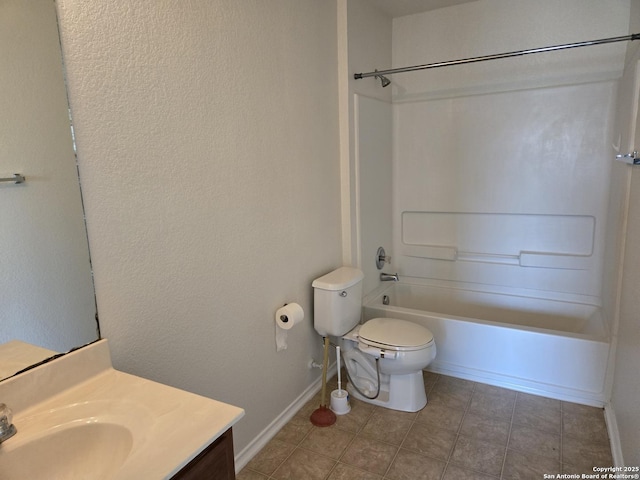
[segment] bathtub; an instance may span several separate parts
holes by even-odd
[[[434,333],[437,349],[437,357],[427,369],[435,372],[539,395],[595,406],[603,406],[605,402],[604,386],[609,346],[608,334],[599,306],[556,298],[552,299],[510,293],[475,290],[457,287],[407,283],[403,281],[388,284],[364,299],[363,320],[379,317],[397,318],[421,324]]]

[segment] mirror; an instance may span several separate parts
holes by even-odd
[[[55,3],[50,0],[0,0],[0,132],[0,178],[11,178],[17,172],[27,179],[20,185],[8,180],[0,183],[0,379],[5,378],[56,353],[61,353],[99,339],[95,298],[77,167],[71,131],[58,30]]]

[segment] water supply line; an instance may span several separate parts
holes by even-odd
[[[345,366],[345,371],[347,375],[347,378],[349,382],[355,389],[359,394],[368,399],[373,400],[379,396],[381,384],[380,379],[379,358],[375,358],[377,378],[377,388],[375,396],[370,396],[363,392],[357,385],[353,380],[350,374],[349,369],[348,362],[344,360],[343,356],[343,362]]]

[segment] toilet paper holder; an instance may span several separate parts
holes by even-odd
[[[285,314],[281,315],[280,316],[280,320],[285,323],[288,323],[288,316]],[[288,305],[286,304],[282,305],[284,306]]]

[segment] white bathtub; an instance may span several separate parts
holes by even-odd
[[[436,372],[540,395],[596,406],[604,406],[604,383],[609,347],[607,331],[599,306],[570,301],[552,300],[512,294],[483,292],[467,289],[399,282],[393,283],[366,299],[363,310],[364,320],[379,317],[399,318],[423,325],[434,334],[437,348],[437,358],[427,369]],[[389,305],[383,305],[383,297],[388,296]]]

